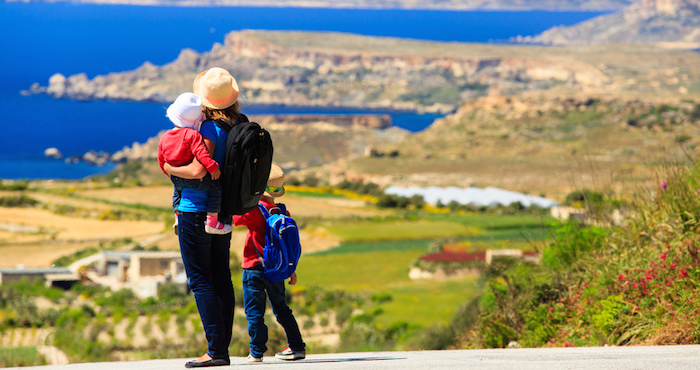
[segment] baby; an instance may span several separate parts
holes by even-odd
[[[175,176],[169,176],[174,186],[173,207],[176,219],[174,226],[177,233],[177,214],[183,188],[190,188],[207,191],[207,219],[205,227],[206,232],[212,234],[225,234],[231,232],[233,225],[220,223],[217,218],[221,207],[221,186],[218,180],[221,174],[218,163],[211,158],[201,135],[198,131],[206,117],[202,111],[202,101],[198,96],[192,93],[182,93],[166,111],[166,115],[176,127],[166,132],[159,142],[158,159],[159,164],[164,173],[168,175],[164,168],[165,163],[175,166],[181,166],[189,164],[195,157],[207,169],[208,174],[200,179],[186,179]]]

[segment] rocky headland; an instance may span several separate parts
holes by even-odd
[[[692,48],[700,48],[700,0],[641,0],[625,8],[622,12],[601,16],[585,22],[569,27],[556,27],[534,37],[527,37],[515,41],[519,41],[550,45],[576,45],[609,44],[674,43],[676,47]]]
[[[354,107],[436,112],[451,112],[466,99],[495,94],[511,95],[527,91],[546,90],[558,87],[579,90],[602,87],[611,79],[589,63],[553,53],[543,54],[532,48],[427,42],[330,33],[244,31],[228,33],[223,44],[215,44],[211,50],[201,54],[189,49],[183,50],[175,61],[162,66],[156,66],[147,62],[136,70],[97,76],[89,80],[84,73],[67,77],[57,73],[50,78],[48,86],[33,85],[29,92],[49,94],[54,97],[81,100],[123,100],[171,102],[182,92],[191,90],[191,82],[198,73],[213,66],[225,67],[236,77],[241,88],[241,99],[249,104],[269,105]]]
[[[357,9],[421,9],[444,10],[499,10],[520,11],[537,10],[560,11],[597,11],[618,10],[634,2],[636,0],[333,0],[193,0],[41,0],[45,2],[62,2],[100,4],[119,4],[161,6],[243,6],[266,7],[299,7]],[[38,1],[36,0],[7,0],[11,1]]]

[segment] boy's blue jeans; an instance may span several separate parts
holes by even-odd
[[[174,186],[173,201],[173,211],[177,211],[181,198],[181,193],[184,188],[190,188],[207,191],[207,212],[211,212],[216,213],[220,212],[221,207],[222,189],[219,180],[212,180],[211,175],[208,174],[200,179],[186,179],[175,176],[170,176],[172,182]]]
[[[231,340],[234,311],[234,294],[229,266],[231,234],[215,235],[205,233],[206,213],[178,212],[179,225],[178,234],[182,258],[189,285],[193,293],[208,342],[208,356],[217,359],[229,359],[229,345]]]
[[[268,329],[264,322],[264,317],[266,305],[266,295],[268,296],[274,314],[278,322],[285,330],[289,347],[294,351],[305,351],[305,346],[297,322],[286,302],[284,281],[276,283],[270,282],[264,276],[264,272],[260,269],[252,268],[243,270],[243,295],[246,317],[249,324],[248,329],[251,338],[249,347],[251,355],[257,358],[261,358],[267,349],[266,343],[268,339]]]

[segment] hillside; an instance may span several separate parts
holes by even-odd
[[[686,154],[700,149],[700,106],[692,102],[609,98],[595,98],[489,97],[467,101],[456,113],[438,121],[422,132],[409,136],[398,144],[388,144],[379,149],[384,152],[398,151],[396,158],[380,157],[359,157],[328,170],[331,176],[361,176],[379,183],[403,186],[494,186],[536,195],[545,194],[552,199],[563,199],[568,192],[582,188],[600,188],[613,183],[624,184],[629,188],[652,181],[655,164],[662,158],[671,157],[684,158]]]
[[[636,0],[372,0],[340,0],[336,1],[326,0],[174,0],[53,0],[52,2],[69,1],[73,3],[116,4],[123,4],[157,6],[244,6],[267,7],[306,7],[329,8],[370,9],[422,9],[445,10],[514,10],[519,11],[536,10],[559,11],[587,11],[618,10]]]
[[[275,159],[287,171],[303,169],[363,155],[370,148],[399,142],[411,133],[406,130],[391,125],[389,116],[373,115],[344,116],[302,115],[283,115],[279,116],[257,115],[249,115],[250,120],[259,123],[269,131],[274,142]],[[143,143],[136,143],[115,153],[111,157],[112,161],[129,163],[118,168],[111,176],[118,177],[126,181],[136,178],[143,183],[162,182],[168,180],[163,175],[156,161],[159,141],[165,130]]]
[[[556,27],[532,38],[525,38],[526,42],[550,45],[579,45],[606,44],[677,43],[684,47],[693,48],[700,48],[700,0],[642,0],[628,7],[621,12],[602,16],[593,19],[570,27]]]
[[[67,77],[60,74],[52,75],[46,88],[34,83],[30,90],[34,93],[46,93],[58,98],[96,100],[172,101],[181,91],[189,91],[196,73],[213,66],[227,68],[238,79],[243,100],[254,105],[335,106],[445,112],[453,111],[464,100],[489,95],[513,95],[531,91],[550,91],[555,95],[585,92],[590,93],[637,95],[672,95],[700,92],[700,74],[695,67],[700,61],[700,54],[648,46],[580,46],[556,48],[536,46],[498,45],[432,42],[329,33],[244,31],[227,34],[224,44],[215,44],[210,52],[200,53],[185,48],[175,61],[159,67],[147,62],[136,70],[97,76],[90,81],[83,73]]]

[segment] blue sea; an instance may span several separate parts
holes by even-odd
[[[215,42],[222,42],[225,34],[233,30],[252,29],[348,32],[357,34],[443,41],[474,42],[501,42],[517,35],[534,35],[554,26],[575,24],[603,14],[598,12],[486,12],[391,10],[304,9],[300,8],[166,7],[0,2],[0,134],[0,179],[77,179],[111,170],[113,165],[100,167],[83,164],[67,164],[62,160],[44,158],[43,153],[47,147],[56,147],[66,156],[81,155],[90,150],[113,152],[137,142],[143,142],[170,126],[164,116],[166,104],[94,101],[84,102],[54,99],[44,95],[22,96],[20,92],[36,82],[45,86],[53,73],[68,75],[84,72],[91,78],[97,75],[135,69],[146,61],[159,65],[173,61],[184,47],[202,52],[209,50]],[[352,114],[370,112],[353,109],[337,109],[247,106],[243,112],[251,114],[310,113]],[[400,112],[370,111],[391,114],[394,125],[419,132],[440,116]]]

